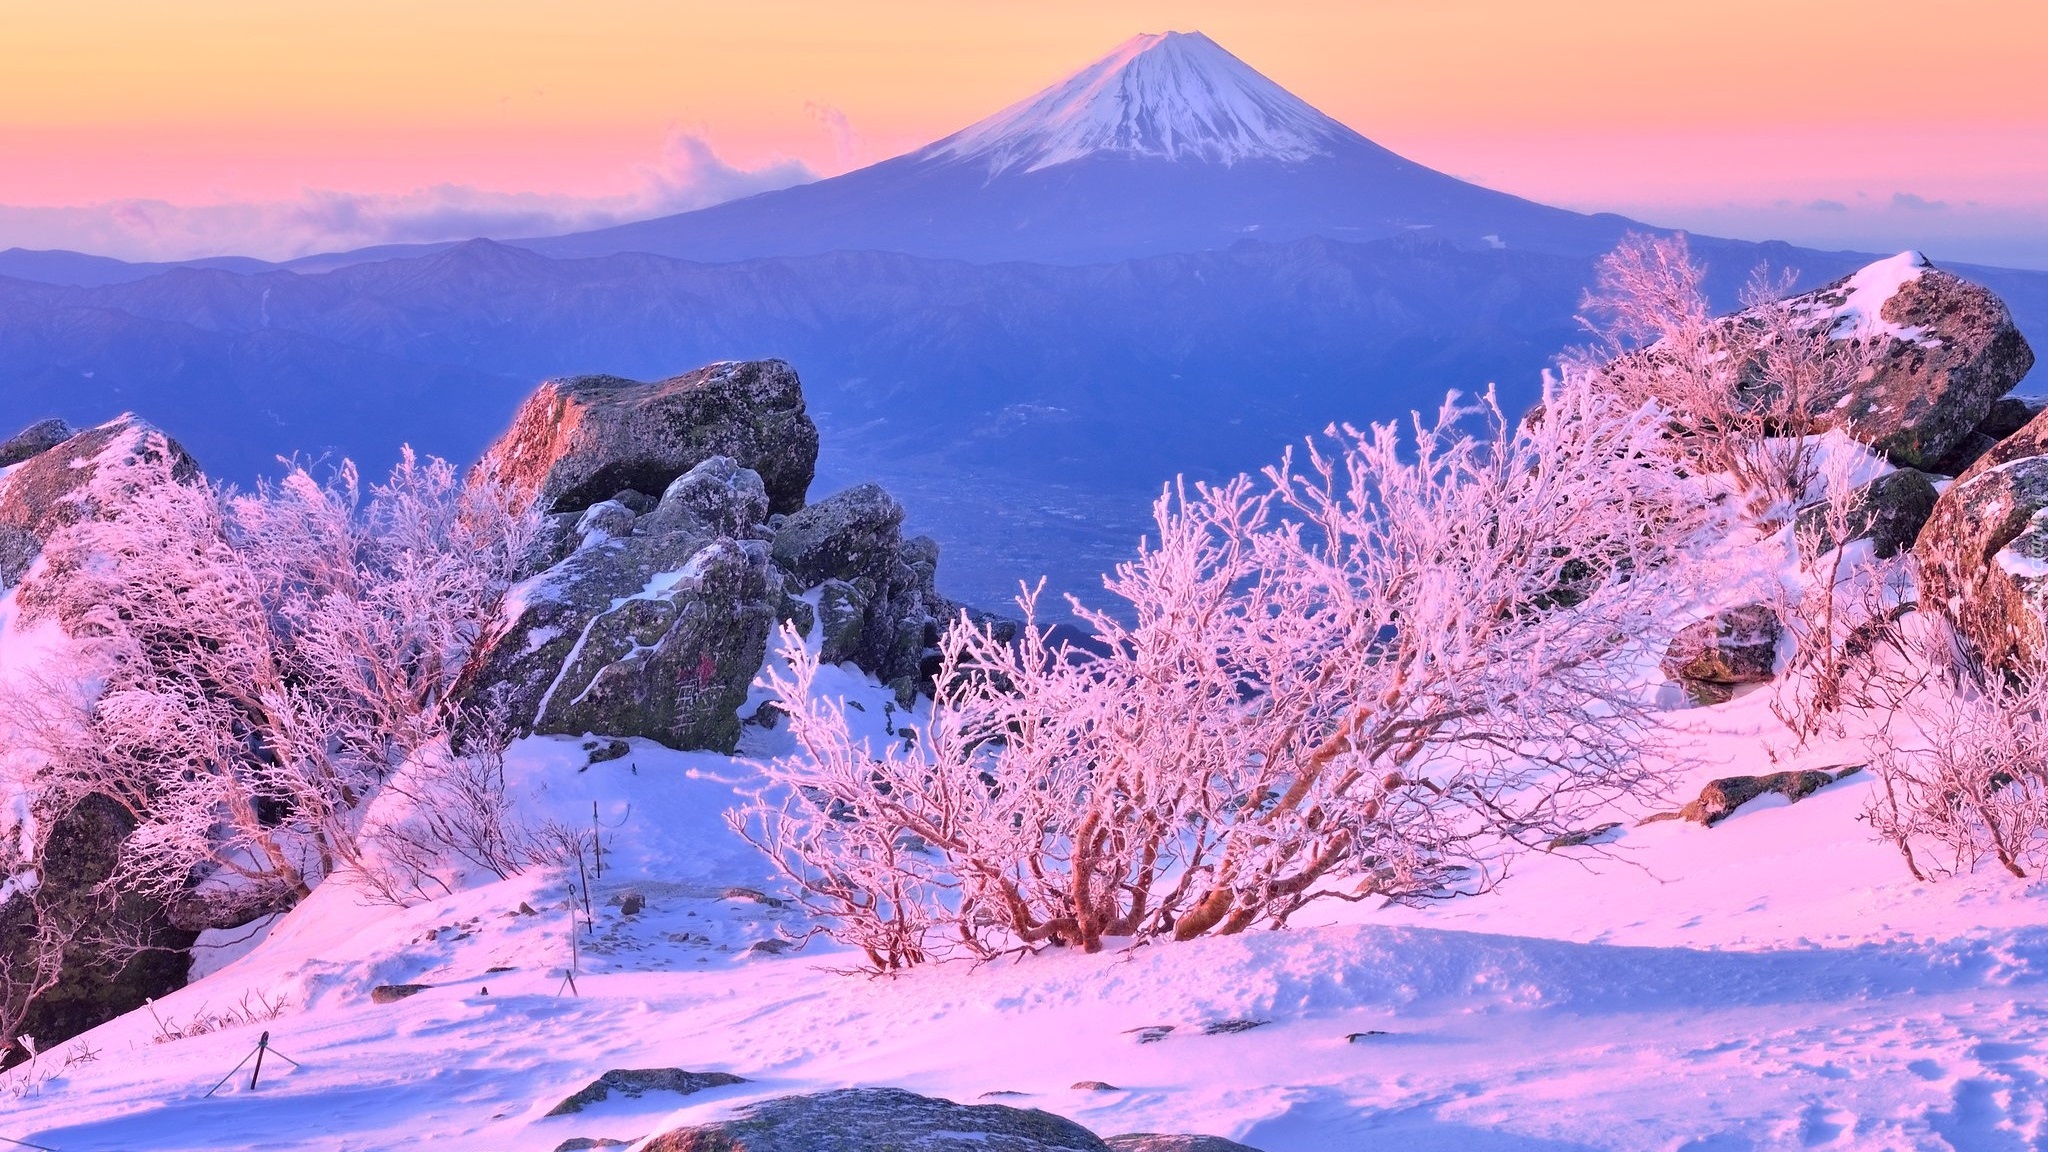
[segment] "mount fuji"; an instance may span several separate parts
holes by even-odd
[[[574,235],[514,242],[551,256],[599,256],[632,250],[703,261],[814,255],[836,250],[878,250],[941,258],[1083,263],[1219,248],[1245,238],[1285,243],[1311,235],[1359,242],[1421,232],[1463,247],[1514,247],[1581,255],[1607,250],[1631,222],[1548,207],[1449,177],[1392,153],[1293,95],[1198,31],[1140,35],[1058,84],[922,149],[843,175],[691,212]]]

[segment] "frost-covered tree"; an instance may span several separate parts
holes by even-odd
[[[299,466],[248,495],[177,478],[164,458],[101,467],[84,496],[98,512],[54,533],[20,597],[28,612],[56,617],[76,642],[79,664],[26,701],[39,718],[26,737],[41,764],[34,781],[41,803],[60,812],[93,794],[115,800],[134,819],[113,883],[122,889],[176,899],[194,896],[251,909],[288,904],[357,854],[361,809],[395,765],[448,733],[458,706],[455,689],[497,621],[499,605],[535,525],[533,514],[496,487],[462,484],[451,465],[406,452],[389,478],[362,500],[354,467],[345,463],[324,483]]]
[[[1661,464],[1665,414],[1651,403],[1619,411],[1581,381],[1551,388],[1538,417],[1511,425],[1489,395],[1475,407],[1446,406],[1404,441],[1396,425],[1338,429],[1254,479],[1170,489],[1155,506],[1158,535],[1105,581],[1118,610],[1074,609],[1096,633],[1103,655],[1054,645],[1033,619],[1014,645],[963,621],[947,632],[929,722],[916,739],[875,746],[851,736],[842,707],[814,693],[815,658],[785,630],[786,671],[770,668],[802,754],[777,761],[761,797],[730,820],[774,861],[831,931],[885,970],[960,950],[975,955],[1047,943],[1098,949],[1113,937],[1195,937],[1283,923],[1316,899],[1420,899],[1479,891],[1496,884],[1513,855],[1581,829],[1592,812],[1657,788],[1631,662],[1659,640],[1691,546],[1710,517],[1695,488]]]

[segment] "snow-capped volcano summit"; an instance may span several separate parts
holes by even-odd
[[[921,159],[954,158],[985,161],[992,175],[1017,168],[1029,172],[1099,154],[1109,153],[1169,160],[1230,164],[1248,160],[1300,161],[1330,154],[1357,135],[1285,90],[1198,31],[1139,35],[1069,78],[914,154]]]
[[[1609,249],[1628,222],[1550,208],[1462,181],[1395,154],[1304,102],[1198,31],[1141,35],[1039,93],[917,151],[831,178],[673,216],[568,236],[514,242],[552,256],[599,256],[632,250],[713,262],[867,249],[964,260],[1086,263],[1221,248],[1246,239],[1283,242],[1318,236],[1353,242],[1412,236],[1470,248],[1512,248],[1585,255]]]

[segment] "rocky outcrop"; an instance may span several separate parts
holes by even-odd
[[[1920,605],[1945,614],[1975,653],[1993,668],[2042,658],[2048,627],[2048,509],[2048,455],[2027,455],[1966,474],[1942,494],[1913,548],[1920,568]]]
[[[1750,604],[1726,610],[1680,630],[1670,643],[1660,665],[1666,675],[1679,682],[1697,698],[1710,703],[1726,700],[1737,685],[1768,681],[1774,676],[1780,625],[1775,611],[1766,604]]]
[[[0,468],[4,468],[24,461],[62,443],[75,433],[62,419],[47,419],[28,426],[12,437],[0,443]]]
[[[1913,469],[1898,469],[1870,481],[1854,490],[1847,520],[1847,541],[1835,541],[1828,527],[1826,503],[1819,502],[1800,508],[1794,521],[1801,540],[1810,539],[1819,552],[1828,552],[1843,543],[1870,539],[1875,557],[1886,558],[1910,547],[1932,514],[1939,493],[1928,475]]]
[[[99,888],[116,867],[121,844],[133,829],[132,819],[112,800],[93,795],[54,823],[44,857],[45,865],[33,903],[26,894],[0,901],[0,971],[28,976],[39,928],[70,935],[73,943],[64,949],[55,983],[29,1004],[17,1030],[48,1048],[185,985],[192,934],[174,926],[162,901],[137,895],[108,893]],[[107,961],[110,947],[117,960]],[[0,1055],[10,1046],[0,1042]]]
[[[1109,1144],[1078,1124],[1047,1112],[993,1104],[965,1105],[890,1088],[855,1088],[801,1096],[787,1096],[744,1107],[729,1119],[660,1134],[644,1144],[645,1152],[814,1152],[821,1149],[889,1149],[893,1152],[1107,1152]]]
[[[922,683],[928,691],[932,655],[940,632],[957,610],[935,592],[938,544],[928,537],[902,538],[903,508],[885,491],[875,484],[862,484],[824,499],[783,520],[774,535],[773,557],[794,588],[816,589],[818,623],[822,626],[821,660],[828,663],[851,662],[895,687],[906,705]]]
[[[707,459],[673,481],[643,516],[616,499],[592,503],[565,532],[568,554],[514,589],[508,626],[485,661],[473,692],[513,727],[530,732],[649,737],[674,747],[734,750],[742,726],[737,712],[765,656],[767,641],[783,591],[781,576],[771,563],[765,521],[770,501],[759,475],[723,456]]]
[[[124,459],[172,459],[174,476],[182,482],[198,477],[198,466],[177,442],[134,415],[123,415],[113,421],[71,436],[26,458],[0,479],[0,587],[16,583],[55,530],[93,514],[82,494],[102,468]]]
[[[533,495],[545,512],[578,512],[623,492],[658,494],[691,468],[718,455],[760,475],[773,513],[788,513],[801,507],[816,464],[817,438],[795,371],[781,360],[720,363],[651,384],[601,374],[546,381],[519,409],[508,432],[492,445],[478,465],[479,474]]]

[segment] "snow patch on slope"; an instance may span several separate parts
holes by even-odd
[[[915,154],[917,158],[985,161],[992,175],[1013,169],[1034,171],[1104,153],[1229,165],[1250,160],[1300,161],[1332,153],[1332,145],[1356,134],[1280,87],[1200,32],[1139,35],[1072,77]]]

